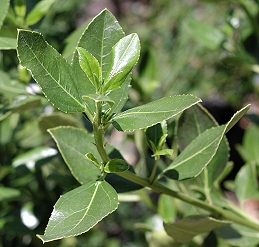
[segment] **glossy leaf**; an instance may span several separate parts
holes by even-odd
[[[40,86],[44,94],[53,105],[64,112],[81,112],[85,111],[85,107],[77,80],[71,67],[61,55],[45,41],[42,35],[36,32],[32,32],[27,30],[19,30],[18,37],[18,46],[17,50],[20,61],[23,66],[30,70],[34,78]]]
[[[124,37],[124,33],[121,27],[115,17],[111,13],[111,12],[105,9],[92,20],[85,31],[82,35],[77,45],[79,47],[81,47],[93,55],[98,61],[101,68],[102,74],[102,78],[105,78],[111,62],[111,52],[112,48],[120,39]],[[73,71],[76,76],[78,84],[83,95],[93,94],[97,92],[94,87],[86,75],[81,68],[79,64],[78,58],[78,54],[79,53],[75,52],[72,61],[72,67]],[[89,107],[92,113],[95,111],[95,106],[94,102],[89,101]],[[117,101],[109,95],[109,96],[117,105]]]
[[[104,168],[104,171],[108,173],[117,173],[127,171],[129,168],[129,166],[124,160],[120,159],[111,159],[113,160],[108,161]]]
[[[185,218],[174,223],[164,223],[164,227],[166,232],[170,236],[177,242],[183,243],[187,243],[191,241],[195,236],[200,234],[203,233],[207,233],[217,228],[228,225],[231,223],[229,222],[215,219],[215,218],[199,215],[195,215],[193,216],[189,216]]]
[[[140,42],[137,34],[131,34],[123,38],[113,47],[112,52],[112,56],[111,67],[106,76],[105,81],[104,88],[104,92],[108,91],[109,90],[113,90],[119,88],[126,78],[126,77],[131,71],[133,67],[137,62],[139,58],[140,54]]]
[[[44,234],[45,235],[37,235],[43,242],[43,243],[63,238],[65,237],[76,236],[86,232],[93,227],[106,216],[118,208],[118,197],[116,192],[111,185],[104,181],[94,181],[81,186],[61,196],[54,206],[54,210],[53,210]]]
[[[0,16],[0,29],[1,29],[3,22],[8,12],[8,9],[10,4],[10,0],[1,0]]]
[[[199,102],[200,99],[191,95],[178,95],[176,96],[172,96],[166,97],[161,99],[141,106],[130,109],[119,114],[112,118],[112,122],[115,128],[120,131],[131,131],[146,128],[168,119],[180,113],[186,109]]]
[[[111,114],[120,112],[123,107],[127,101],[128,99],[128,93],[130,86],[131,78],[131,74],[129,74],[126,79],[124,83],[122,84],[120,88],[110,92],[109,95],[109,96],[115,103],[111,108]]]
[[[172,179],[179,180],[189,179],[198,176],[209,163],[212,159],[218,149],[220,143],[224,135],[245,113],[249,108],[249,104],[236,113],[227,124],[222,126],[214,127],[203,132],[188,145],[172,163],[170,166],[163,171],[163,174]]]
[[[95,166],[84,155],[88,153],[92,153],[96,158],[100,157],[98,153],[94,144],[94,137],[82,129],[71,127],[56,127],[58,128],[50,129],[49,131],[55,141],[62,156],[69,168],[74,177],[82,184],[87,183],[90,181],[95,181],[99,177],[101,173],[99,169]]]
[[[99,89],[100,85],[102,82],[101,73],[101,69],[98,61],[97,60],[91,53],[84,49],[80,47],[77,47],[77,49],[79,56],[79,63],[82,69],[86,74],[88,78],[93,85],[96,89],[97,90]]]
[[[258,184],[256,168],[255,164],[253,164],[249,163],[245,165],[241,167],[241,168],[237,174],[234,182],[235,186],[235,190],[238,200],[241,204],[247,199],[251,198],[255,198],[259,195],[258,190]]]

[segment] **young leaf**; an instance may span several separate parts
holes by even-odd
[[[120,87],[121,85],[124,81],[126,77],[131,71],[133,67],[137,62],[140,55],[140,44],[139,39],[137,34],[131,34],[123,38],[113,47],[112,52],[112,58],[111,67],[107,74],[106,79],[105,77],[104,92],[105,92],[109,90],[113,90]]]
[[[128,99],[128,92],[130,87],[131,75],[132,74],[129,74],[126,79],[124,83],[122,84],[120,88],[117,89],[110,92],[109,95],[109,97],[116,103],[112,106],[111,110],[111,114],[120,112],[123,107]]]
[[[186,109],[199,102],[200,99],[191,95],[178,95],[176,96],[169,96],[147,104],[133,108],[119,114],[112,118],[112,122],[115,128],[120,131],[126,131],[124,132],[140,129],[146,128],[168,119],[180,113]]]
[[[129,169],[129,166],[124,160],[120,159],[113,159],[108,162],[107,163],[104,168],[104,171],[108,173],[114,173],[123,172]]]
[[[177,242],[183,243],[187,243],[191,241],[195,236],[203,233],[210,232],[210,231],[220,227],[225,226],[230,224],[230,222],[226,221],[218,220],[214,218],[205,216],[197,215],[192,215],[194,216],[189,216],[185,218],[184,219],[171,224],[169,223],[164,223],[164,227],[166,232],[170,236]]]
[[[84,156],[90,161],[100,170],[101,169],[101,165],[97,159],[93,154],[89,152],[90,153],[88,153]]]
[[[60,199],[56,202],[44,234],[45,235],[37,235],[43,242],[43,243],[63,238],[65,237],[76,236],[86,232],[93,227],[106,216],[118,208],[118,197],[116,192],[111,185],[104,181],[97,181],[95,182],[90,182],[71,191],[60,197]]]
[[[66,61],[58,52],[45,41],[42,35],[36,32],[32,32],[27,30],[19,30],[18,35],[18,45],[17,50],[20,61],[23,66],[30,70],[34,78],[41,87],[43,92],[51,103],[56,107],[65,112],[84,112],[86,107],[83,102],[81,91],[77,84],[77,80],[70,65]]]
[[[98,61],[97,60],[91,53],[80,47],[77,47],[77,49],[79,56],[79,63],[82,69],[86,74],[88,78],[93,85],[96,89],[97,91],[99,88],[102,80],[101,75],[101,69]]]
[[[111,12],[105,9],[91,21],[84,33],[82,35],[77,45],[79,47],[81,47],[93,55],[98,61],[101,68],[102,74],[102,78],[105,78],[111,62],[111,51],[113,46],[124,36],[124,32],[116,19],[111,13]],[[93,94],[97,92],[96,91],[91,82],[89,82],[88,78],[81,68],[79,64],[78,58],[78,54],[76,51],[72,60],[72,69],[77,79],[78,85],[83,95]],[[114,106],[122,103],[116,100],[121,100],[121,97],[126,96],[119,91],[120,98],[116,93],[115,97],[109,96],[115,103]],[[91,112],[95,112],[95,105],[93,101],[88,101],[88,107],[91,108]]]

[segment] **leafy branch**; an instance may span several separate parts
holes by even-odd
[[[197,223],[197,234],[229,225],[233,223],[259,230],[259,223],[244,215],[230,209],[222,194],[216,191],[214,183],[221,175],[227,165],[228,149],[225,135],[234,124],[245,114],[249,107],[245,107],[239,111],[224,125],[219,126],[203,108],[198,104],[201,100],[193,95],[179,95],[167,97],[120,112],[127,100],[131,73],[132,69],[136,64],[140,55],[140,42],[136,33],[125,36],[116,19],[107,9],[94,18],[82,35],[74,51],[72,62],[68,63],[57,51],[46,42],[41,34],[25,30],[19,30],[17,51],[21,64],[29,70],[49,101],[60,110],[68,113],[79,112],[86,116],[93,126],[93,134],[89,134],[84,130],[72,127],[57,127],[49,130],[72,174],[82,185],[62,196],[55,205],[44,234],[37,236],[45,242],[81,234],[87,231],[118,207],[118,192],[128,192],[139,188],[147,187],[156,192],[170,196],[209,212],[213,218],[204,213],[200,215]],[[153,154],[154,162],[151,173],[146,177],[139,176],[134,170],[123,158],[119,151],[104,141],[106,131],[113,126],[119,131],[127,132],[144,129],[148,145]],[[197,186],[206,199],[200,199],[170,188],[167,182],[171,180],[180,181],[192,181]],[[178,145],[180,152],[172,159],[173,150],[166,146],[167,129],[166,120],[176,117]],[[164,223],[165,231],[178,242],[175,222]],[[187,216],[181,223],[188,228],[196,216]],[[161,157],[168,157],[169,162],[161,169],[158,163]],[[204,230],[204,224],[209,224],[209,228]],[[202,180],[200,184],[196,183],[198,179]],[[190,239],[196,235],[189,235]]]

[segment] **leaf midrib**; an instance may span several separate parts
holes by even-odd
[[[42,67],[47,74],[48,75],[52,78],[54,82],[56,82],[57,85],[69,96],[77,103],[82,107],[85,108],[85,106],[81,104],[82,103],[78,101],[73,95],[69,94],[69,92],[60,84],[58,82],[49,72],[42,63],[37,57],[36,55],[29,45],[24,37],[22,35],[22,39],[26,42],[24,42],[29,49],[31,51],[35,58]],[[47,47],[51,49],[53,49],[53,48],[46,43]],[[59,79],[60,77],[60,68],[58,65],[59,71]],[[64,58],[59,54],[59,57],[60,55],[62,60]],[[31,72],[32,70],[28,68]],[[73,83],[74,85],[74,82],[72,78]],[[69,63],[68,66],[70,66]],[[32,74],[34,74],[33,71]]]

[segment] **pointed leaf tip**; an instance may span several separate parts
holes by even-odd
[[[61,196],[55,205],[45,231],[44,235],[37,235],[44,243],[67,237],[76,236],[86,232],[96,225],[100,221],[109,214],[118,208],[118,197],[117,193],[111,185],[105,181],[94,181],[81,186]]]

